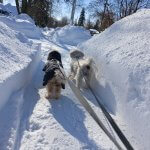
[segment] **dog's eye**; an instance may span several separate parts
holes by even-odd
[[[86,66],[87,69],[90,70],[90,66]]]

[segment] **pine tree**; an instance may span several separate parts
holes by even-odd
[[[3,0],[0,0],[0,3],[3,3]]]
[[[85,9],[83,7],[82,10],[80,14],[80,16],[78,22],[78,26],[84,26],[85,18]]]

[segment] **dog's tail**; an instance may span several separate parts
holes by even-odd
[[[73,59],[82,59],[84,57],[84,53],[78,50],[74,50],[70,52],[70,57]]]

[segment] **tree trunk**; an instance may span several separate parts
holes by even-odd
[[[19,0],[15,0],[17,11],[19,15],[20,13],[20,11]]]
[[[21,12],[23,13],[27,13],[27,9],[28,5],[27,7],[28,3],[27,0],[22,0],[22,7]]]
[[[74,18],[76,6],[76,0],[73,0],[72,6],[71,19],[71,25],[75,24],[74,23]]]

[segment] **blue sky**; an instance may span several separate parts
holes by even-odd
[[[55,17],[56,15],[58,19],[62,18],[64,16],[68,16],[66,17],[70,18],[71,8],[65,5],[63,5],[61,10],[59,12],[55,13]],[[11,3],[13,5],[15,5],[15,0],[3,0],[4,4]],[[80,12],[82,8],[80,8],[76,11],[75,18],[76,19],[78,19],[80,14]],[[86,7],[91,0],[84,0],[84,4],[82,4]],[[88,14],[86,14],[86,19],[88,19]]]

